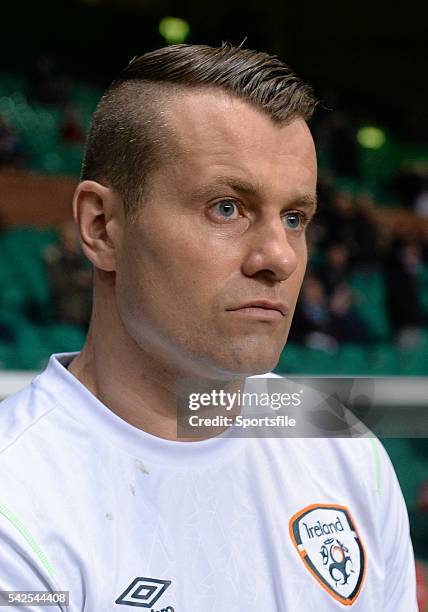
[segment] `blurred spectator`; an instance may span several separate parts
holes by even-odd
[[[328,352],[335,352],[337,348],[337,343],[330,333],[330,317],[328,309],[328,304],[324,289],[320,281],[313,276],[308,276],[303,283],[302,292],[297,305],[290,334],[290,340],[304,344],[309,347],[327,351]]]
[[[329,246],[325,263],[318,268],[318,274],[313,273],[305,279],[297,307],[289,340],[305,344],[310,347],[333,352],[337,349],[339,343],[350,343],[367,344],[371,339],[367,324],[354,309],[354,301],[351,287],[347,284],[348,274],[349,254],[346,246],[341,243],[336,243]]]
[[[375,203],[372,195],[366,191],[360,191],[355,197],[354,202],[353,227],[356,249],[353,259],[353,266],[361,269],[368,270],[378,267],[378,263],[380,247],[380,237],[378,228],[373,219],[375,208]]]
[[[63,143],[71,145],[81,145],[85,140],[85,133],[81,125],[81,120],[79,110],[73,106],[68,106],[65,111],[64,120],[59,129],[60,138]]]
[[[419,612],[428,612],[428,574],[426,566],[421,560],[416,560],[416,573],[417,595],[417,600]]]
[[[418,216],[425,219],[428,219],[428,172],[423,178],[420,189],[415,201],[415,211]]]
[[[385,260],[385,301],[387,314],[392,328],[396,335],[397,342],[404,347],[416,344],[419,340],[419,331],[423,322],[423,318],[417,278],[417,274],[422,262],[420,245],[400,239],[395,239],[391,245]]]
[[[316,219],[316,223],[321,225],[321,230],[314,231],[318,239],[318,245],[324,248],[336,243],[344,244],[348,252],[348,271],[357,267],[365,270],[377,267],[379,252],[379,232],[373,219],[375,206],[372,196],[366,192],[360,192],[354,199],[348,191],[344,190],[324,191],[331,200],[327,203],[322,201],[320,215]]]
[[[411,524],[412,532],[415,544],[415,554],[426,558],[428,551],[428,480],[424,480],[417,489],[415,503],[415,508],[411,515]],[[417,590],[419,609],[424,612],[428,612],[428,577],[427,568],[421,560],[416,560],[416,568]],[[426,440],[421,439],[418,447],[426,460],[427,454],[427,449]],[[416,440],[412,440],[414,445]]]
[[[424,178],[426,175],[426,168],[418,162],[405,162],[391,180],[388,186],[392,193],[397,195],[399,204],[408,209],[414,209],[416,199],[421,190]]]
[[[415,506],[417,511],[422,513],[426,513],[428,516],[428,479],[421,484],[421,485],[417,491],[416,502]]]
[[[317,270],[316,275],[321,281],[329,296],[337,286],[342,284],[347,281],[349,274],[349,252],[347,247],[344,243],[338,242],[340,243],[333,243],[327,247],[326,257],[324,262]]]
[[[340,343],[347,343],[366,344],[370,341],[370,336],[367,325],[363,319],[356,313],[353,307],[353,297],[351,289],[345,282],[335,288],[330,298],[329,305],[330,319],[331,317],[330,328],[330,334]]]
[[[47,248],[44,255],[52,296],[54,320],[59,323],[66,323],[78,325],[86,328],[89,322],[91,307],[91,273],[86,260],[81,250],[77,230],[74,222],[69,221],[62,228],[58,245],[52,245]]]
[[[428,268],[428,219],[420,224],[420,241],[422,254],[422,258],[427,270]]]
[[[16,339],[15,334],[11,326],[4,322],[0,321],[0,343],[8,344],[12,344],[14,343]]]
[[[19,137],[6,122],[5,118],[0,115],[0,168],[6,166],[20,166],[24,159],[24,150],[21,139]]]
[[[353,227],[354,211],[353,201],[351,195],[346,190],[335,190],[332,195],[332,199],[329,207],[324,207],[323,216],[325,220],[327,232],[326,243],[330,244],[334,242],[346,244],[350,252],[351,257],[357,251],[358,247],[355,237],[355,232]]]

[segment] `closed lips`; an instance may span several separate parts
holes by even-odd
[[[235,308],[231,308],[227,310],[239,310],[249,308],[258,308],[266,310],[274,310],[280,312],[284,316],[287,314],[288,310],[287,306],[285,304],[278,302],[258,301],[246,303]]]

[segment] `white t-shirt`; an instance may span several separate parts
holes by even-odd
[[[126,423],[95,398],[64,366],[73,355],[53,355],[46,370],[26,388],[0,404],[0,590],[70,591],[70,606],[21,607],[25,610],[68,610],[72,612],[115,612],[138,609],[156,612],[303,612],[351,609],[362,612],[416,612],[414,562],[405,505],[392,466],[380,443],[372,439],[301,439],[220,437],[194,442],[178,442],[159,439]]]

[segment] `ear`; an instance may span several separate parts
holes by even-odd
[[[73,210],[74,218],[79,228],[83,251],[96,268],[106,271],[116,271],[116,264],[117,247],[119,243],[122,225],[123,208],[120,196],[113,190],[95,181],[85,180],[77,186],[73,200]]]

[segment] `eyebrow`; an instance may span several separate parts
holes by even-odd
[[[236,193],[241,193],[247,196],[260,197],[262,196],[263,189],[254,184],[240,178],[229,176],[217,176],[210,183],[195,189],[190,196],[192,200],[197,201],[212,196],[214,192],[220,188],[232,188]],[[317,198],[316,194],[307,193],[307,194],[298,195],[290,200],[288,206],[297,205],[315,212],[317,208]]]

